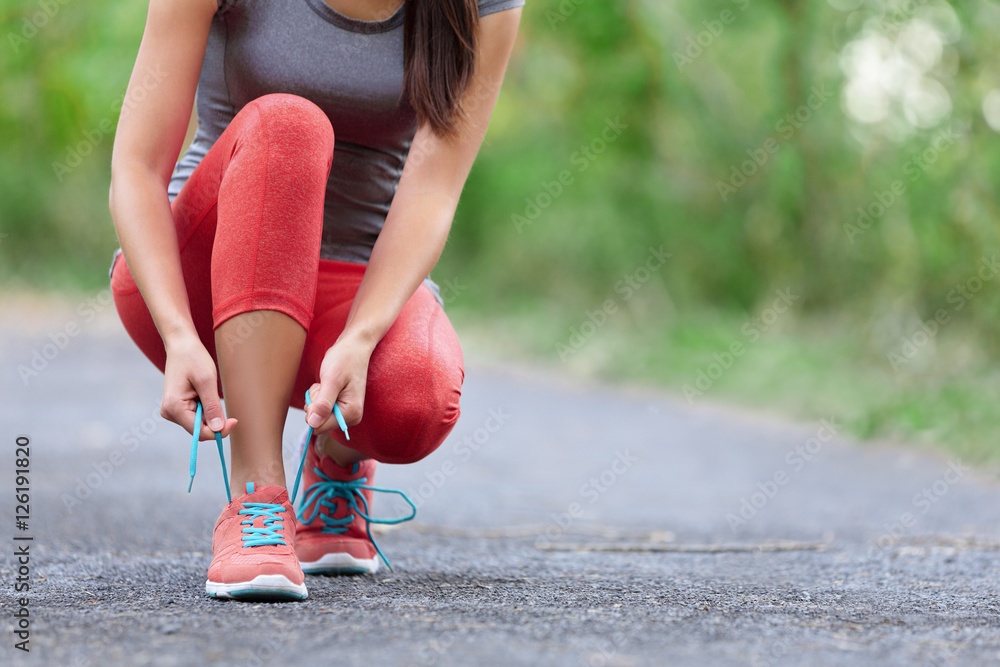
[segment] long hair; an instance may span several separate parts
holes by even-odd
[[[420,122],[427,122],[439,136],[454,136],[457,132],[457,125],[463,114],[461,100],[471,81],[476,65],[479,17],[477,0],[406,0],[404,39],[404,91]]]

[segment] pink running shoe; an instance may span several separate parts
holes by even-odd
[[[213,558],[208,571],[206,592],[210,597],[260,601],[277,601],[302,600],[307,598],[304,576],[293,547],[296,537],[295,515],[286,490],[279,486],[266,486],[259,489],[251,482],[246,485],[246,494],[232,501],[222,512],[216,524],[213,537]]]
[[[310,438],[302,445],[307,448],[303,470],[303,495],[296,524],[295,550],[303,571],[309,574],[356,574],[375,573],[379,568],[379,560],[385,560],[370,531],[370,523],[396,524],[413,518],[417,510],[402,491],[371,487],[377,463],[370,458],[347,468],[341,467],[327,455],[319,456],[315,446],[316,438]],[[399,519],[374,519],[370,516],[373,491],[396,493],[405,499],[412,509],[412,515]]]

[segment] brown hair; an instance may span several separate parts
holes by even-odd
[[[457,132],[457,125],[463,114],[461,100],[471,81],[476,65],[479,17],[477,0],[406,0],[404,39],[404,92],[410,104],[416,110],[419,122],[427,122],[439,136],[454,136]]]

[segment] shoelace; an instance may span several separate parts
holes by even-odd
[[[237,514],[251,517],[240,523],[246,527],[242,531],[243,548],[270,545],[286,545],[282,531],[284,527],[281,515],[285,510],[284,505],[269,503],[242,503],[244,509]],[[254,522],[257,517],[263,518],[263,527],[259,528],[253,526]]]
[[[197,401],[196,416],[193,431],[189,468],[190,476],[188,492],[190,494],[196,473],[197,455],[199,441],[200,427],[202,422],[203,412],[203,407],[200,401]],[[215,432],[214,435],[221,463],[222,472],[228,500],[230,504],[232,501],[222,441],[222,437],[220,432]]]
[[[371,532],[371,523],[394,525],[413,519],[418,509],[403,491],[376,487],[366,485],[367,478],[363,477],[349,481],[334,480],[325,474],[318,468],[313,468],[322,481],[314,483],[306,490],[299,510],[299,519],[304,524],[309,524],[319,516],[324,525],[320,532],[336,534],[344,534],[356,517],[353,513],[339,519],[331,518],[337,510],[336,499],[342,499],[347,502],[347,509],[356,513],[366,521],[366,533],[380,558],[385,562],[390,571],[394,571],[391,564],[380,549]],[[409,516],[393,519],[381,519],[370,517],[368,502],[361,490],[366,490],[397,494],[409,504],[412,510]],[[358,504],[358,498],[364,504],[364,511]],[[307,519],[306,513],[310,505],[312,510]]]
[[[320,503],[329,509],[336,510],[332,498],[343,498],[366,522],[366,532],[377,553],[391,571],[392,567],[371,534],[371,523],[394,525],[413,519],[416,515],[416,506],[403,491],[363,485],[367,478],[345,482],[333,480],[318,470],[313,469],[325,480],[312,485],[306,492],[300,507],[300,518],[309,504],[314,504],[314,511],[307,523],[311,522],[319,511]],[[243,503],[244,509],[239,514],[253,515],[252,519],[241,523],[252,526],[243,530],[244,547],[270,544],[285,544],[280,532],[283,528],[279,514],[285,510],[281,504],[259,503]],[[412,511],[409,516],[397,519],[376,519],[369,516],[367,500],[361,492],[362,489],[400,495],[410,506]],[[203,405],[198,400],[191,448],[189,494],[192,488],[196,472],[197,455],[203,412]],[[309,425],[290,501],[293,506],[301,480],[305,462],[314,429]],[[343,533],[354,518],[353,514],[344,519],[336,520],[324,514],[320,515],[325,524],[322,531]],[[214,432],[228,501],[232,502],[221,433]],[[336,402],[333,408],[335,418],[346,437],[350,441],[347,425]],[[253,520],[258,516],[264,517],[264,528],[252,528]],[[305,393],[305,406],[312,404],[308,389]],[[365,507],[364,512],[358,506],[355,496],[361,499]],[[248,483],[247,492],[252,493],[253,485]]]
[[[199,432],[196,428],[192,436],[189,471],[190,477],[188,493],[191,491],[196,474],[197,456],[199,441]],[[217,445],[228,502],[232,502],[221,433],[214,431],[214,437]],[[303,471],[306,452],[303,448],[303,453],[295,480],[290,502],[294,504]],[[347,428],[338,406],[334,404],[334,413],[338,422],[348,439]],[[203,415],[203,407],[200,401],[197,401],[195,427],[201,426]],[[307,443],[313,434],[313,428],[308,427]],[[306,406],[310,405],[311,401],[307,390],[305,397]]]

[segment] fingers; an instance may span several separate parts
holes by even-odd
[[[353,383],[349,383],[341,392],[337,400],[343,418],[347,426],[353,426],[361,422],[363,413],[364,395],[364,386],[359,386]]]
[[[197,432],[200,440],[214,439],[216,432],[227,438],[239,421],[226,418],[219,395],[217,371],[213,360],[204,347],[199,343],[174,349],[169,353],[164,374],[164,389],[160,412],[162,417],[180,425],[190,433]],[[201,423],[196,423],[198,402],[203,407]]]
[[[221,436],[226,439],[230,434],[235,426],[238,424],[238,420],[234,418],[226,418],[224,426],[221,432]],[[209,438],[214,439],[214,431],[209,430]]]
[[[192,433],[195,427],[196,411],[196,401],[192,400],[185,400],[172,398],[165,394],[162,401],[160,411],[161,416],[165,419],[181,426],[189,433]],[[204,429],[199,426],[200,434],[198,439],[205,440]]]
[[[192,378],[192,382],[203,407],[203,423],[198,426],[200,430],[199,440],[205,440],[214,439],[215,432],[220,432],[223,438],[228,437],[239,420],[226,418],[217,389],[217,379],[214,373],[206,373],[205,375]],[[193,433],[195,404],[191,411],[191,428],[187,430]]]
[[[160,413],[163,418],[182,426],[188,433],[192,433],[195,426],[197,404],[195,400],[183,401],[169,408],[166,403],[162,404]],[[199,437],[201,441],[214,439],[214,431],[203,422],[198,425]],[[238,424],[238,420],[234,418],[226,418],[221,434],[224,439],[230,435],[234,427]]]
[[[336,399],[336,393],[331,396],[331,392],[329,388],[329,382],[326,387],[321,384],[314,384],[309,391],[311,402],[306,408],[306,422],[310,426],[317,432],[323,432],[331,428],[326,423],[331,420],[333,403]]]
[[[192,382],[203,407],[204,421],[212,432],[222,431],[226,425],[225,416],[217,389],[217,380],[213,373],[211,377],[207,375],[192,378]]]
[[[335,394],[325,388],[329,385],[319,384],[314,384],[310,389],[311,404],[306,408],[306,420],[316,433],[321,433],[340,428],[332,409],[335,401],[347,426],[353,426],[361,422],[363,411],[364,388],[357,389],[354,384],[350,383]]]
[[[197,428],[199,432],[199,440],[202,441],[214,439],[214,433],[204,422],[204,416],[202,423],[195,425],[194,420],[196,413],[196,406],[184,414],[187,423],[182,424],[189,433],[193,433],[193,429]]]

